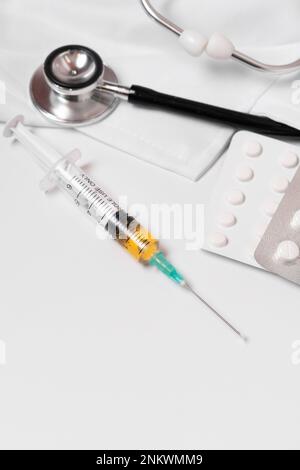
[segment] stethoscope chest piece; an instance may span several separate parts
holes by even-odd
[[[152,109],[162,109],[168,112],[176,112],[202,119],[206,118],[236,128],[240,128],[271,135],[291,137],[299,137],[299,130],[288,126],[263,116],[258,116],[223,108],[162,93],[142,86],[134,85],[130,87],[120,85],[114,72],[105,65],[98,54],[85,46],[69,45],[57,49],[52,52],[34,74],[30,84],[31,99],[38,110],[47,118],[58,125],[75,127],[94,123],[104,118],[114,110],[122,99],[127,101],[131,104],[135,104]]]
[[[119,83],[116,75],[112,69],[103,64],[102,60],[96,52],[86,47],[74,45],[68,45],[55,50],[47,57],[43,65],[38,68],[31,79],[30,88],[31,99],[36,108],[48,119],[57,124],[71,127],[91,124],[103,119],[113,111],[119,103],[119,98],[110,93],[100,92],[99,87],[105,82]]]

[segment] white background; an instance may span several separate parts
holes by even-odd
[[[94,228],[61,193],[44,196],[37,187],[42,174],[22,148],[8,140],[0,139],[1,178],[0,185],[0,340],[6,343],[6,364],[0,364],[0,448],[7,449],[118,449],[176,449],[299,448],[300,398],[300,365],[292,365],[293,343],[300,339],[300,288],[267,273],[199,251],[186,251],[184,241],[163,241],[162,246],[169,258],[186,276],[196,289],[210,301],[249,337],[249,343],[244,345],[200,303],[152,269],[137,265],[114,241],[98,241]],[[44,130],[40,133],[64,153],[77,146],[83,150],[87,170],[102,187],[115,198],[126,195],[131,203],[206,203],[223,161],[219,161],[197,184],[141,161],[74,132]],[[18,21],[23,25],[23,15],[45,33],[33,38],[35,54],[41,58],[53,45],[49,37],[52,29],[34,16],[32,11],[19,9],[17,0],[3,1],[7,8],[13,5]],[[6,22],[9,45],[22,53],[22,36]],[[269,22],[254,44],[273,44],[274,36]],[[86,27],[79,39],[90,38],[89,26],[90,12],[85,10]],[[159,27],[153,25],[153,45],[162,45]],[[164,35],[166,50],[173,51],[173,37]],[[249,27],[244,44],[252,44],[252,31]],[[294,38],[293,31],[286,27],[287,35],[286,43]],[[238,40],[245,29],[244,23],[233,38]],[[101,29],[97,19],[92,27],[95,34]],[[23,47],[32,47],[26,32]],[[59,17],[60,26],[70,17],[66,14]],[[287,25],[296,10],[284,16]],[[260,13],[268,15],[270,2]],[[181,14],[185,3],[181,0]],[[295,38],[299,36],[298,23]]]

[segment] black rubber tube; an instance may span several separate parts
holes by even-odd
[[[130,88],[134,93],[129,94],[129,102],[166,110],[178,112],[195,117],[220,123],[238,129],[249,130],[261,134],[294,138],[300,138],[300,131],[297,129],[270,119],[266,117],[249,114],[207,104],[177,97],[155,91],[151,89],[135,85]]]

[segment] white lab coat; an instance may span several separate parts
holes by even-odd
[[[271,75],[256,72],[231,61],[227,63],[219,63],[205,56],[196,59],[189,56],[180,48],[176,37],[153,22],[145,14],[138,0],[59,0],[0,0],[1,57],[0,66],[0,79],[5,87],[6,103],[0,105],[0,120],[5,121],[16,114],[24,113],[29,124],[40,125],[49,125],[31,105],[28,93],[28,85],[32,72],[54,48],[69,43],[79,43],[95,48],[114,69],[121,83],[127,85],[138,84],[155,88],[161,91],[234,109],[264,114],[300,128],[300,106],[291,103],[290,92],[292,84],[300,75],[296,73],[279,80]],[[194,180],[200,177],[224,151],[234,131],[219,124],[213,124],[200,120],[155,110],[148,110],[122,102],[118,109],[102,122],[79,130],[134,156]],[[154,0],[155,7],[183,27],[197,29],[208,36],[217,30],[230,37],[238,49],[253,54],[259,59],[281,63],[300,57],[300,35],[299,31],[300,5],[298,0],[243,0]]]

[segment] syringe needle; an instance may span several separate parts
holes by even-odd
[[[179,285],[184,287],[188,290],[199,300],[205,305],[236,334],[244,341],[246,342],[247,338],[239,331],[226,319],[218,312],[193,289],[185,280],[183,275],[167,260],[162,252],[158,251],[152,257],[149,262],[150,264],[155,266],[170,279],[171,279]]]
[[[205,305],[222,321],[244,341],[247,342],[247,337],[245,336],[239,331],[227,320],[206,301],[189,285],[185,283],[185,287],[199,300]]]

